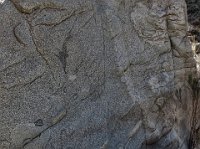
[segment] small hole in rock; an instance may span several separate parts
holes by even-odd
[[[38,120],[34,122],[35,126],[43,126],[44,124],[42,119],[38,119]]]

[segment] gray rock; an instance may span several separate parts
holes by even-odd
[[[192,128],[191,119],[194,113],[194,102],[193,98],[196,93],[188,82],[188,78],[195,79],[196,75],[196,67],[190,42],[186,36],[188,28],[186,6],[185,0],[154,0],[150,1],[146,0],[67,0],[5,0],[0,3],[0,119],[0,148],[14,149],[18,148],[33,149],[110,149],[171,148],[186,149],[191,136]]]

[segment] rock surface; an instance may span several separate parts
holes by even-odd
[[[196,94],[194,86],[190,81],[196,79],[196,66],[187,33],[188,27],[186,2],[183,0],[82,0],[7,0],[0,2],[0,119],[0,149],[77,149],[138,149],[142,148],[155,149],[189,149],[191,145],[191,140],[194,128],[194,109]]]

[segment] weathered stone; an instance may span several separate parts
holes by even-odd
[[[190,141],[194,123],[193,119],[195,106],[194,98],[198,93],[195,88],[196,71],[200,70],[198,42],[192,42],[192,49],[187,34],[188,26],[187,19],[186,4],[184,0],[86,0],[6,0],[0,2],[0,119],[0,148],[8,148],[13,149],[20,148],[31,149],[54,148],[65,149],[119,149],[123,148],[138,149],[143,148],[154,149],[165,148],[173,149],[177,148],[186,149]],[[191,6],[197,10],[200,6]],[[191,41],[195,33],[191,32]],[[195,54],[196,64],[193,58]]]

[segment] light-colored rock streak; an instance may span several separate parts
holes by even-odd
[[[113,38],[114,46],[115,52],[116,50],[117,63],[119,71],[122,75],[121,79],[127,85],[127,89],[130,95],[134,101],[140,101],[138,102],[144,101],[149,99],[150,95],[148,94],[148,90],[152,90],[155,94],[159,94],[168,90],[165,86],[168,85],[173,84],[174,77],[172,73],[159,74],[155,74],[155,76],[149,75],[153,72],[145,72],[146,70],[142,70],[138,67],[149,67],[146,65],[154,65],[154,57],[166,53],[170,53],[170,41],[168,37],[166,22],[166,18],[162,17],[166,14],[165,8],[164,10],[165,6],[160,7],[153,2],[152,10],[148,8],[146,3],[142,2],[138,2],[131,14],[131,20],[133,23],[133,28],[135,32],[132,32],[133,36],[139,35],[138,36],[140,44],[137,48],[139,49],[132,49],[126,46],[127,44],[125,40],[124,26],[118,16],[117,11],[114,11],[116,4],[110,3],[110,9],[106,9],[106,13],[109,19],[111,20],[109,26],[110,24],[111,35]],[[129,52],[133,50],[136,52],[137,51],[142,53],[137,56],[142,56],[139,60],[131,58],[130,59]],[[146,80],[145,76],[147,77],[152,76],[160,82],[152,87],[152,79],[154,78],[149,78],[149,84],[141,82]],[[141,81],[138,79],[134,79],[134,77],[142,77],[141,75],[144,75]],[[152,49],[148,49],[147,45],[152,47]],[[133,69],[138,68],[140,72]],[[142,61],[143,54],[145,59]],[[156,54],[152,55],[153,51],[154,53]],[[149,52],[148,50],[153,50]]]

